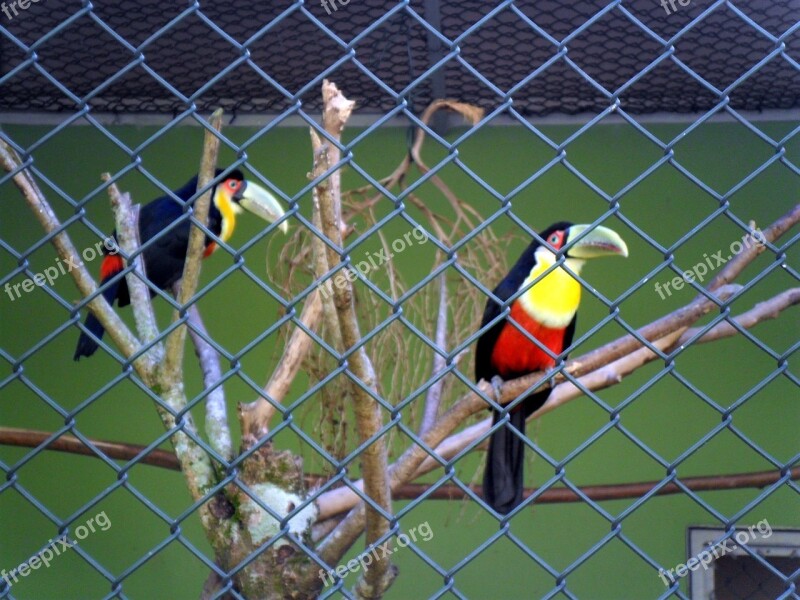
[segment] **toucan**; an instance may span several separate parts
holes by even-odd
[[[184,203],[191,201],[196,194],[198,179],[197,175],[172,194],[158,198],[148,203],[139,212],[139,236],[143,251],[145,271],[148,281],[162,290],[169,290],[182,277],[191,227],[190,219],[186,218],[176,223],[185,213]],[[278,200],[262,187],[252,182],[246,181],[241,171],[235,169],[226,173],[213,189],[207,222],[209,230],[219,239],[224,242],[230,238],[234,230],[237,215],[245,209],[271,223],[285,215]],[[103,336],[104,328],[93,314],[89,313],[83,325],[95,338],[82,331],[74,356],[74,360],[93,355],[98,347],[97,340]],[[115,250],[116,244],[104,244],[104,256],[100,270],[101,287],[124,269],[123,259]],[[111,305],[116,299],[120,308],[130,304],[129,290],[124,277],[119,277],[104,289],[103,295]],[[210,256],[217,248],[216,240],[206,235],[204,257]],[[285,233],[289,227],[285,219],[278,227]],[[217,170],[217,179],[223,174],[223,170]]]
[[[481,324],[482,333],[477,342],[475,361],[475,377],[491,383],[497,392],[500,382],[554,367],[572,343],[581,295],[581,285],[562,265],[579,274],[586,260],[598,257],[629,254],[626,245],[617,233],[606,227],[559,222],[550,226],[540,234],[541,241],[535,238],[521,255],[511,270],[496,287],[486,304]],[[523,490],[524,437],[526,419],[546,401],[550,390],[531,393],[510,410],[508,421],[498,426],[490,437],[483,483],[484,500],[497,512],[506,515],[522,502]],[[505,418],[506,410],[493,410],[493,427]],[[540,278],[551,266],[560,261],[559,254],[564,262]],[[506,309],[508,305],[509,312],[501,318]]]

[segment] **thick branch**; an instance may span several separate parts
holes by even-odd
[[[332,280],[328,279],[322,288],[325,293],[321,293],[323,320],[329,343],[337,352],[343,353],[343,345],[341,332],[332,292]],[[312,243],[314,266],[314,275],[318,280],[327,275],[331,267],[328,262],[327,247],[325,242],[317,236],[312,236]],[[318,189],[314,188],[312,195],[313,204],[312,223],[319,231],[323,231]],[[314,178],[313,172],[309,177]]]
[[[192,498],[196,501],[206,496],[208,490],[216,484],[217,480],[209,455],[191,438],[198,435],[192,415],[188,412],[183,415],[181,424],[177,424],[173,415],[185,409],[187,402],[183,385],[182,367],[186,326],[182,324],[167,336],[165,359],[159,370],[157,388],[170,410],[157,406],[158,411],[167,431],[174,431],[171,440],[181,464]],[[200,261],[203,251],[205,235],[199,227],[195,226],[191,230],[186,261],[180,287],[178,302],[183,308],[194,294],[199,277]],[[212,133],[206,132],[203,154],[198,182],[199,189],[206,185],[213,179],[220,139]],[[213,544],[219,541],[215,525],[220,521],[209,511],[209,506],[206,502],[200,508],[200,516],[206,531]],[[209,189],[194,205],[194,214],[201,223],[206,224],[211,193]],[[220,130],[223,111],[218,110],[211,116],[212,129]],[[187,318],[176,311],[173,322]]]

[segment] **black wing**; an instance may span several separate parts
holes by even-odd
[[[530,272],[534,264],[534,253],[539,244],[534,241],[523,253],[506,277],[498,285],[492,292],[499,300],[506,301],[517,292]],[[496,342],[507,320],[501,319],[481,335],[477,343],[475,362],[475,381],[482,379],[489,381],[497,373],[491,364],[491,356]],[[500,304],[489,298],[486,304],[481,323],[481,329],[502,313]]]

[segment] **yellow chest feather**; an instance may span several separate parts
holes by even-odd
[[[581,297],[581,284],[562,267],[557,267],[537,282],[518,298],[522,306],[536,321],[547,327],[555,328],[566,327],[574,317],[579,305]],[[544,273],[554,262],[554,255],[548,252],[537,252],[537,262],[522,287],[526,287]],[[566,264],[574,273],[578,274],[584,262],[576,259],[567,259]]]

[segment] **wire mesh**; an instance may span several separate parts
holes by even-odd
[[[799,108],[800,67],[794,55],[800,26],[793,2],[681,2],[599,2],[399,2],[246,3],[165,5],[154,1],[103,3],[46,0],[40,5],[8,7],[0,21],[0,111],[50,112],[59,115],[60,124],[31,146],[21,147],[1,133],[24,159],[24,166],[74,210],[60,225],[21,251],[0,238],[0,247],[19,265],[0,277],[0,287],[20,276],[32,278],[31,255],[79,222],[102,239],[106,234],[86,216],[87,199],[73,199],[37,167],[30,155],[72,124],[85,121],[132,160],[130,166],[113,175],[115,181],[136,170],[167,194],[170,189],[138,162],[140,148],[129,147],[95,117],[99,113],[152,113],[173,115],[153,141],[184,121],[204,122],[199,113],[220,106],[235,115],[271,113],[275,118],[257,134],[264,135],[288,117],[298,117],[325,136],[315,119],[322,80],[332,78],[357,101],[360,111],[377,115],[375,122],[343,149],[337,169],[350,168],[380,191],[383,183],[360,166],[353,148],[393,117],[403,117],[441,144],[446,156],[415,184],[399,194],[384,191],[395,207],[337,251],[344,261],[322,279],[354,266],[361,244],[395,218],[424,229],[405,204],[414,188],[454,166],[497,199],[497,209],[473,232],[449,246],[429,235],[447,259],[396,298],[364,278],[363,282],[391,311],[343,355],[299,320],[299,309],[321,280],[288,297],[257,274],[240,256],[275,231],[275,223],[238,249],[217,238],[218,247],[235,257],[230,267],[200,288],[190,303],[197,303],[234,272],[248,277],[259,290],[281,306],[284,314],[236,353],[209,336],[205,338],[229,365],[218,385],[238,379],[258,394],[262,386],[241,366],[249,351],[289,324],[302,328],[336,365],[289,404],[275,406],[283,417],[266,439],[229,462],[192,427],[191,412],[214,390],[206,389],[174,416],[175,426],[150,443],[145,453],[120,466],[78,430],[75,417],[122,381],[130,382],[166,411],[170,407],[134,374],[131,364],[107,341],[101,347],[119,360],[122,372],[69,411],[26,374],[26,362],[58,335],[81,327],[81,311],[92,297],[75,305],[47,286],[40,287],[68,316],[61,326],[17,356],[0,347],[10,372],[0,383],[0,391],[21,384],[62,417],[64,425],[15,464],[0,463],[6,475],[0,494],[18,493],[51,522],[59,535],[72,542],[85,514],[119,488],[127,490],[169,527],[170,534],[122,572],[112,572],[78,544],[72,549],[109,583],[108,598],[125,598],[125,580],[170,544],[180,544],[223,579],[222,592],[240,598],[230,579],[258,556],[255,552],[226,574],[183,532],[201,504],[233,481],[282,526],[279,534],[266,539],[259,552],[289,539],[326,570],[314,547],[291,530],[290,524],[237,477],[244,461],[264,445],[291,431],[327,466],[333,477],[291,513],[298,516],[322,492],[345,485],[376,510],[383,512],[347,475],[372,439],[339,456],[305,430],[297,412],[338,377],[357,381],[385,411],[380,436],[399,435],[422,447],[445,468],[430,490],[452,482],[477,502],[483,502],[455,473],[462,455],[442,461],[401,416],[437,380],[432,376],[396,403],[363,385],[347,362],[395,322],[447,362],[445,373],[475,390],[468,369],[458,369],[456,358],[476,342],[480,330],[450,349],[442,348],[403,313],[409,299],[444,273],[455,273],[490,298],[489,284],[459,262],[459,253],[498,218],[509,218],[530,238],[537,233],[515,214],[509,199],[557,165],[566,169],[607,204],[594,224],[613,219],[625,224],[665,259],[622,295],[611,299],[579,277],[585,290],[609,312],[573,344],[577,347],[609,323],[639,336],[621,314],[620,305],[654,278],[683,273],[673,255],[719,217],[748,232],[748,224],[732,210],[729,198],[768,169],[778,167],[800,174],[785,150],[800,127],[774,139],[741,112]],[[734,533],[738,520],[780,488],[800,492],[787,471],[794,464],[774,457],[734,424],[733,412],[777,377],[799,383],[787,366],[792,349],[779,353],[744,328],[741,334],[778,364],[771,373],[729,407],[722,406],[674,367],[681,350],[665,354],[640,337],[666,365],[620,404],[612,407],[587,389],[587,395],[610,416],[608,422],[562,459],[549,455],[531,439],[525,442],[555,473],[493,533],[445,567],[417,543],[408,546],[443,582],[435,596],[471,597],[454,583],[457,573],[496,542],[507,538],[554,580],[547,597],[576,597],[568,586],[568,576],[615,541],[625,546],[656,572],[664,566],[624,531],[624,520],[647,504],[661,487],[674,484]],[[732,432],[783,475],[730,517],[681,482],[676,467],[724,430]],[[556,486],[567,486],[610,525],[607,533],[565,568],[556,568],[510,529],[507,521]],[[566,476],[566,465],[614,429],[658,463],[667,474],[654,488],[617,515],[589,497]],[[721,416],[720,422],[672,461],[664,458],[622,423],[621,411],[668,376],[674,378]],[[222,466],[222,481],[203,499],[173,517],[128,480],[128,472],[148,453],[182,431]],[[116,474],[115,482],[63,519],[18,481],[17,473],[64,434],[75,435]],[[676,170],[715,200],[717,208],[672,245],[662,245],[622,212],[619,199],[664,165]],[[723,115],[769,146],[772,154],[754,168],[741,172],[731,190],[721,194],[675,158],[674,146],[687,134]],[[501,115],[549,147],[554,157],[508,194],[497,191],[459,157],[459,147]],[[612,114],[654,144],[661,156],[614,194],[607,193],[568,158],[567,149]],[[433,100],[445,96],[467,97],[488,113],[475,127],[449,141],[420,121],[420,111]],[[333,245],[303,213],[298,204],[328,173],[291,194],[262,181],[286,202],[288,221]],[[680,134],[665,143],[641,123],[637,116],[655,112],[693,114]],[[553,140],[529,116],[592,114],[564,141]],[[753,569],[766,570],[779,597],[795,597],[798,571],[770,569],[767,557],[756,556]],[[768,246],[776,259],[736,295],[746,294],[771,273],[781,270],[797,281],[798,273],[784,261],[791,243]],[[377,544],[401,535],[400,520],[427,498],[426,493],[386,517],[393,526]],[[222,142],[240,159],[232,165],[256,169],[246,158],[254,139],[238,144],[225,137]],[[732,322],[731,302],[714,299],[720,309],[694,340],[720,322]],[[352,596],[341,578],[322,594]],[[13,588],[0,580],[0,598],[15,598]],[[686,598],[678,581],[662,595]],[[153,290],[179,309],[169,293]],[[307,50],[314,43],[316,61]],[[10,175],[0,180],[8,190]]]

